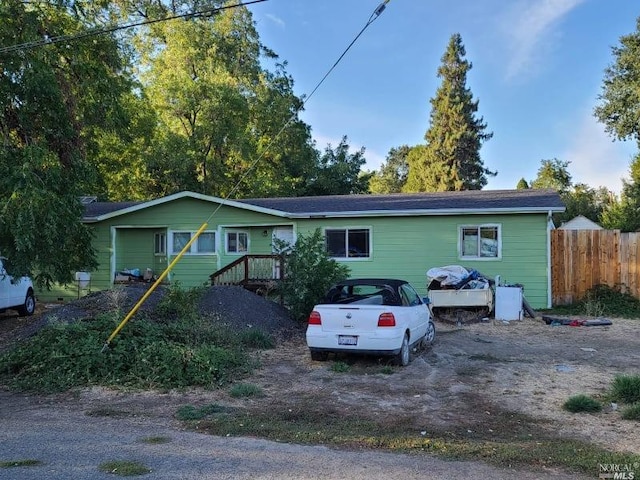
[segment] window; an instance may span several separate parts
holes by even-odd
[[[215,232],[205,231],[200,234],[196,240],[184,254],[214,254],[216,250],[215,247]],[[177,232],[172,232],[172,254],[179,254],[195,234],[197,232],[188,232],[181,231]]]
[[[241,231],[228,231],[226,237],[226,253],[244,253],[248,252],[248,233]]]
[[[366,228],[347,228],[345,229],[325,229],[325,236],[326,250],[330,257],[337,258],[370,258],[370,229]]]
[[[400,287],[402,298],[402,302],[403,306],[416,306],[422,304],[422,302],[419,296],[415,290],[409,284],[405,284]]]
[[[464,226],[460,227],[461,236],[460,237],[460,256],[464,258],[484,258],[488,259],[501,257],[501,252],[500,229],[499,225],[481,225],[479,226]]]
[[[166,255],[166,236],[164,232],[159,232],[154,234],[154,255]]]

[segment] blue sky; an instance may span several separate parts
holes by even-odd
[[[366,147],[367,169],[377,169],[393,146],[423,144],[430,113],[430,101],[442,81],[435,74],[452,33],[460,33],[472,68],[466,81],[479,105],[479,112],[495,136],[484,144],[480,154],[487,168],[499,171],[485,189],[515,188],[519,178],[534,179],[542,159],[556,158],[571,162],[569,169],[575,183],[582,182],[594,187],[603,185],[618,193],[636,150],[635,144],[614,142],[591,114],[601,91],[604,69],[613,62],[611,46],[618,46],[620,36],[635,32],[640,6],[636,0],[391,0],[382,15],[373,22],[308,102],[301,116],[311,127],[319,148],[337,144],[345,134],[353,147]],[[297,95],[309,94],[367,21],[381,0],[270,0],[250,7],[262,42],[288,63],[287,70],[295,81],[294,89]]]

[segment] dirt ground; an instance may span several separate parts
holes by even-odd
[[[387,359],[348,356],[321,362],[311,361],[304,340],[304,329],[297,329],[280,341],[276,349],[260,352],[261,367],[241,382],[259,385],[265,394],[262,398],[237,399],[230,396],[227,390],[158,393],[154,392],[117,392],[96,388],[43,398],[42,402],[64,402],[88,409],[114,408],[172,419],[178,406],[224,403],[258,411],[278,409],[304,409],[307,405],[324,406],[331,415],[369,417],[385,423],[401,424],[423,435],[491,439],[563,437],[593,442],[612,450],[640,453],[640,437],[637,433],[638,422],[621,420],[619,408],[609,405],[599,414],[572,414],[563,410],[562,405],[570,396],[578,394],[604,395],[616,374],[638,374],[640,362],[640,320],[612,319],[613,325],[592,327],[550,326],[539,318],[508,322],[491,321],[458,327],[438,322],[436,343],[429,349],[414,352],[410,366],[387,368]],[[18,333],[37,320],[8,316],[0,320],[0,345],[18,337]],[[351,369],[345,373],[334,372],[330,367],[337,359],[349,364]]]

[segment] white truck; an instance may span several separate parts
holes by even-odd
[[[27,277],[14,278],[7,270],[8,263],[6,258],[0,256],[0,311],[4,312],[9,309],[17,311],[20,316],[26,316],[31,315],[35,312],[36,304],[35,294],[31,278]]]
[[[306,338],[312,360],[325,360],[329,353],[351,353],[392,356],[398,365],[406,366],[409,362],[411,349],[419,345],[429,345],[435,340],[435,328],[429,309],[412,286],[405,281],[393,279],[350,279],[339,283],[331,288],[324,301],[315,306],[309,317]]]

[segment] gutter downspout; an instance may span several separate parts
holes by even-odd
[[[552,287],[551,264],[551,232],[552,228],[555,228],[552,218],[552,211],[549,209],[547,219],[547,309],[552,308]]]

